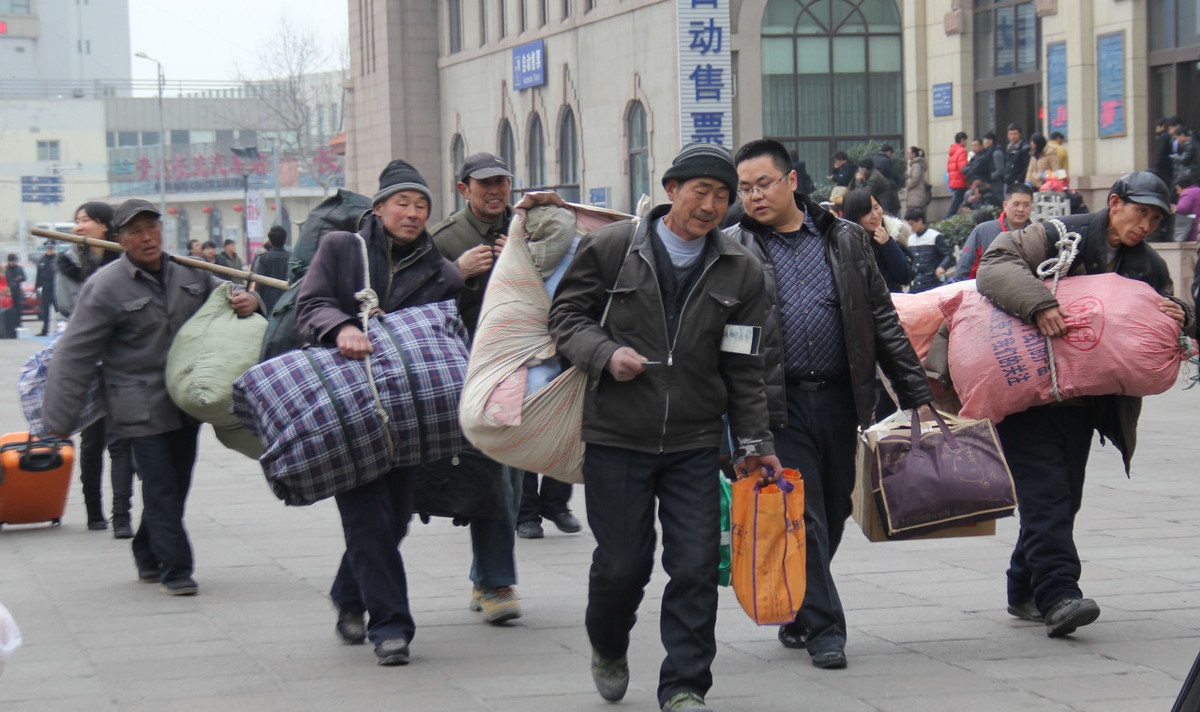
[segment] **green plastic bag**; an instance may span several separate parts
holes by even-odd
[[[720,519],[721,532],[720,537],[720,547],[719,586],[730,586],[730,581],[732,564],[731,541],[731,515],[732,491],[730,482],[722,472],[718,471],[718,475],[720,486],[721,510]]]
[[[171,398],[182,411],[199,420],[210,423],[218,430],[240,429],[240,424],[232,413],[232,384],[239,376],[258,362],[258,355],[267,323],[263,316],[256,314],[240,319],[231,309],[232,284],[226,283],[214,289],[205,303],[179,330],[168,353],[166,368],[167,387]]]

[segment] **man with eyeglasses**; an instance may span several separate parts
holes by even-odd
[[[631,630],[654,564],[656,501],[663,542],[662,562],[670,577],[662,600],[661,637],[667,654],[659,673],[658,700],[664,712],[709,710],[703,698],[712,685],[719,559],[719,485],[715,472],[723,429],[722,415],[727,413],[742,457],[741,472],[774,481],[782,467],[772,451],[757,339],[766,310],[762,268],[752,255],[723,236],[718,227],[731,201],[737,178],[729,151],[717,145],[692,144],[684,148],[661,178],[671,203],[656,206],[639,221],[621,221],[592,232],[583,241],[559,285],[548,323],[560,353],[589,375],[581,434],[587,446],[583,467],[587,515],[596,543],[590,574],[585,623],[592,648],[592,675],[599,694],[609,702],[621,700],[629,683],[628,651]]]
[[[761,139],[745,144],[736,155],[738,190],[746,216],[725,232],[756,255],[763,265],[768,303],[763,333],[764,376],[771,426],[777,454],[784,465],[800,470],[805,483],[807,551],[807,592],[797,620],[779,629],[778,638],[786,648],[807,648],[814,666],[825,669],[845,668],[846,618],[829,568],[851,511],[855,472],[856,427],[870,425],[875,413],[875,370],[877,362],[894,386],[902,408],[913,408],[933,400],[921,365],[900,324],[883,277],[878,273],[868,237],[860,226],[833,216],[797,190],[786,149],[775,140]]]

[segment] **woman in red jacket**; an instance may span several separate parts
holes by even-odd
[[[948,187],[952,192],[952,199],[950,207],[945,217],[949,218],[956,214],[961,207],[967,191],[968,183],[964,173],[964,169],[968,161],[966,145],[968,135],[960,131],[955,136],[955,142],[949,148],[947,165]]]

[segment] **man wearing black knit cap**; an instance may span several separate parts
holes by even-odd
[[[344,643],[356,644],[371,640],[378,665],[406,665],[416,626],[408,603],[406,575],[399,549],[412,515],[414,467],[399,467],[370,482],[335,495],[347,546],[329,594],[337,611],[336,632]],[[358,232],[366,243],[370,287],[377,293],[382,311],[387,312],[454,298],[463,285],[458,269],[439,253],[425,227],[433,200],[427,183],[414,167],[403,160],[393,160],[381,173],[379,191],[375,194],[373,212]],[[297,303],[297,327],[309,342],[336,345],[343,357],[362,360],[373,348],[359,324],[359,304],[354,295],[363,289],[362,245],[353,233],[338,230],[323,236],[299,293]]]
[[[661,631],[667,654],[660,671],[658,698],[663,710],[706,710],[704,696],[712,685],[719,557],[719,490],[714,470],[726,412],[738,445],[742,473],[773,480],[782,468],[773,452],[762,379],[763,363],[757,347],[766,307],[762,267],[749,251],[723,236],[718,227],[737,187],[737,174],[728,151],[716,145],[692,144],[677,156],[662,178],[670,203],[654,207],[642,220],[613,223],[586,236],[558,288],[548,323],[560,353],[589,375],[581,434],[587,446],[583,467],[587,516],[597,543],[590,573],[586,625],[592,648],[592,675],[600,695],[611,702],[623,698],[629,681],[627,649],[638,606],[651,573],[655,549],[655,499],[663,535],[663,564],[670,577],[662,602]]]

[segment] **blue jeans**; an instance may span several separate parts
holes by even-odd
[[[845,613],[831,573],[831,562],[840,544],[852,506],[851,494],[854,488],[857,415],[851,386],[849,382],[816,391],[807,391],[793,385],[786,387],[787,424],[783,430],[774,431],[775,451],[782,465],[800,470],[804,483],[805,505],[807,589],[797,621],[808,631],[807,648],[811,655],[844,650],[847,634]]]
[[[521,499],[523,471],[506,466],[502,470],[503,495],[506,506],[500,518],[472,519],[469,526],[473,556],[470,578],[477,589],[485,589],[516,585],[517,581],[515,554],[515,522]]]
[[[183,523],[186,499],[189,491],[196,456],[199,425],[185,425],[179,429],[164,433],[128,439],[137,472],[142,481],[143,510],[141,520],[132,542],[132,550],[139,572],[160,568],[160,581],[165,582],[190,577],[194,571],[193,552]]]
[[[663,538],[662,565],[669,579],[663,594],[660,623],[661,639],[667,654],[661,666],[657,693],[660,704],[682,690],[706,694],[712,684],[711,665],[716,653],[715,628],[717,613],[720,528],[720,503],[717,447],[660,454],[654,454],[588,443],[583,468],[588,521],[597,542],[590,571],[585,623],[591,644],[605,658],[625,656],[631,630],[653,568],[656,539],[654,521],[656,499]]]
[[[407,580],[399,545],[407,533],[413,505],[413,468],[397,468],[370,482],[335,496],[343,527],[346,549],[330,592],[331,599],[338,610],[369,614],[367,636],[376,645],[388,639],[402,638],[411,642],[416,631],[407,596]]]

